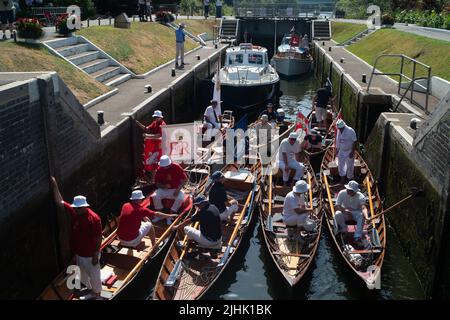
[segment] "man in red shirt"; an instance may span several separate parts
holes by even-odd
[[[153,211],[142,206],[142,202],[145,198],[141,190],[134,190],[131,195],[130,202],[123,205],[119,219],[119,224],[117,234],[122,245],[129,247],[135,247],[140,244],[143,238],[148,235],[153,246],[155,243],[155,232],[150,219],[156,216],[160,216],[164,218],[170,218],[177,215],[170,215]]]
[[[147,134],[153,135],[151,136],[155,138],[163,136],[162,135],[162,129],[161,127],[166,125],[166,124],[163,119],[163,115],[161,111],[159,110],[155,110],[153,115],[154,121],[148,126],[147,127],[143,125],[143,124],[136,120],[136,122],[141,129]]]
[[[60,192],[55,178],[51,177],[52,188],[54,199],[58,207],[60,212],[65,212],[71,216],[71,240],[72,250],[75,255],[77,265],[80,269],[80,281],[93,292],[79,298],[83,299],[99,298],[102,290],[101,274],[99,261],[100,257],[100,248],[102,237],[102,227],[100,217],[90,209],[85,197],[83,196],[75,196],[72,205],[64,201]]]
[[[159,211],[163,209],[162,199],[171,199],[175,200],[172,206],[171,211],[176,214],[183,202],[185,194],[181,190],[187,178],[186,174],[182,168],[177,164],[172,162],[169,156],[165,155],[160,157],[159,166],[154,177],[157,189],[152,196],[155,209]],[[171,220],[167,220],[167,224],[171,224]]]

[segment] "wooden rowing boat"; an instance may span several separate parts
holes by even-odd
[[[384,216],[365,223],[363,240],[365,244],[364,248],[359,248],[354,244],[353,237],[353,233],[357,228],[351,221],[347,227],[347,233],[335,235],[334,231],[336,225],[334,220],[335,210],[335,201],[340,190],[344,189],[344,185],[337,183],[339,176],[334,175],[337,169],[334,160],[335,149],[334,145],[326,151],[321,167],[321,180],[324,193],[324,202],[325,218],[333,240],[337,248],[345,261],[350,268],[358,277],[362,279],[369,289],[377,287],[377,278],[380,274],[384,258],[387,238]],[[360,185],[361,192],[368,198],[368,214],[369,218],[374,216],[383,210],[382,203],[375,181],[366,163],[358,152],[355,152],[355,179]]]
[[[177,234],[174,241],[167,254],[158,276],[153,294],[153,299],[160,300],[192,300],[199,299],[212,287],[227,267],[241,246],[242,241],[248,230],[255,206],[253,203],[257,201],[260,195],[259,184],[261,178],[260,163],[259,159],[255,164],[235,165],[226,165],[222,171],[227,178],[225,185],[228,191],[239,203],[239,211],[230,218],[229,222],[222,224],[222,247],[215,252],[218,256],[214,258],[210,255],[201,253],[199,258],[189,258],[190,251],[198,249],[196,244],[188,243],[180,229]],[[198,228],[198,222],[193,226]]]
[[[272,138],[271,136],[271,141],[268,143],[263,143],[258,146],[258,137],[256,131],[254,130],[250,137],[250,148],[254,148],[258,150],[263,150],[269,146],[274,145],[274,144],[278,146],[282,140],[289,136],[290,133],[294,130],[295,126],[295,122],[286,120],[281,123],[274,123],[274,130],[276,130],[276,135]],[[256,125],[261,121],[257,120],[248,126],[249,130],[255,129]]]
[[[316,221],[317,225],[315,232],[307,233],[305,232],[302,237],[291,239],[288,238],[288,230],[282,219],[282,215],[284,198],[292,189],[291,187],[282,186],[282,174],[280,169],[271,174],[271,167],[269,167],[267,173],[263,178],[263,182],[262,195],[260,203],[260,222],[266,246],[275,264],[289,286],[293,287],[298,284],[308,270],[313,260],[319,244],[322,224],[321,195],[321,189],[317,181],[312,167],[308,160],[304,160],[305,174],[303,178],[311,187],[308,193],[308,205],[314,209],[314,213],[312,219]]]
[[[185,194],[185,200],[179,211],[179,215],[171,225],[167,225],[165,219],[157,222],[153,221],[152,223],[155,229],[156,244],[152,246],[150,238],[146,235],[137,247],[128,247],[121,245],[120,241],[117,237],[117,231],[118,221],[116,218],[108,222],[104,238],[101,245],[101,258],[100,262],[102,278],[102,290],[101,295],[103,299],[111,300],[117,298],[125,288],[129,286],[140,272],[159,256],[163,252],[165,251],[173,239],[172,227],[180,222],[191,214],[192,204],[192,195],[196,195],[198,191],[202,191],[209,177],[209,167],[205,165],[201,169],[199,164],[185,169],[188,175],[189,180],[183,188]],[[71,275],[63,271],[58,275],[39,297],[39,299],[48,300],[75,300],[79,299],[79,294],[68,288],[67,281]],[[148,194],[144,200],[142,205],[153,209],[151,194]],[[163,200],[164,207],[168,208],[173,204],[173,200]]]

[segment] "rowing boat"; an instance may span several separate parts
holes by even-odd
[[[283,221],[282,214],[285,196],[293,189],[290,187],[282,186],[282,177],[281,170],[272,173],[270,166],[263,180],[262,196],[260,203],[260,222],[265,242],[266,247],[279,271],[289,286],[293,287],[298,284],[308,270],[313,260],[318,247],[322,225],[321,194],[321,190],[316,178],[312,167],[308,160],[304,160],[305,173],[303,178],[311,187],[307,195],[307,205],[313,208],[314,212],[311,218],[316,221],[317,227],[314,232],[304,232],[291,240],[288,236],[289,229]],[[293,231],[298,228],[289,228]]]
[[[369,289],[377,288],[378,281],[384,258],[386,245],[386,229],[384,216],[365,222],[363,236],[364,247],[360,248],[353,242],[353,234],[356,230],[356,226],[354,221],[347,222],[347,231],[344,235],[340,234],[336,235],[334,231],[337,226],[334,219],[335,213],[335,203],[338,193],[344,188],[344,184],[334,183],[340,178],[336,172],[337,167],[334,160],[335,149],[334,145],[326,151],[321,167],[321,180],[324,193],[324,202],[325,218],[333,240],[338,250],[348,266],[358,277],[362,279]],[[368,203],[368,218],[373,217],[382,211],[382,202],[374,179],[366,163],[358,152],[355,152],[355,179],[360,185],[361,192],[366,196]]]
[[[183,233],[179,230],[165,258],[157,279],[153,294],[153,299],[160,300],[191,300],[200,299],[214,284],[225,270],[239,249],[248,230],[255,208],[254,204],[260,196],[259,185],[261,177],[260,162],[258,158],[255,164],[234,164],[226,165],[222,170],[226,178],[225,186],[229,195],[233,196],[239,203],[239,210],[226,222],[222,223],[222,246],[212,251],[217,257],[211,256],[211,250],[198,248],[196,244],[189,243]],[[207,251],[200,253],[198,258],[189,257],[192,250]],[[198,229],[198,222],[193,226]]]
[[[108,300],[115,299],[120,296],[124,289],[131,285],[138,274],[162,253],[166,251],[173,238],[172,228],[191,214],[192,204],[192,196],[203,190],[209,175],[209,167],[204,164],[202,169],[199,165],[187,167],[185,170],[189,178],[183,189],[185,196],[184,202],[179,210],[179,215],[171,225],[167,225],[165,219],[151,222],[155,229],[155,244],[153,247],[150,239],[147,235],[142,239],[141,243],[135,247],[131,247],[123,246],[117,236],[117,232],[118,220],[115,218],[107,223],[105,235],[100,248],[101,252],[100,264],[101,268],[102,287],[101,298]],[[64,271],[58,275],[39,297],[39,299],[46,300],[78,300],[82,293],[69,289],[68,282],[71,278],[71,274]],[[142,206],[150,208],[154,210],[151,195],[150,193],[143,201]],[[165,208],[170,208],[174,200],[163,199],[163,204]]]

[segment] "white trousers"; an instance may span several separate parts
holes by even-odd
[[[303,177],[304,173],[304,168],[305,168],[303,164],[291,158],[288,162],[288,168],[296,171],[295,173],[294,180],[297,181],[301,179]],[[286,182],[289,180],[290,173],[288,170],[287,172],[283,169],[285,169],[285,165],[284,161],[279,161],[279,169],[282,170],[283,176],[283,181]]]
[[[220,249],[222,244],[222,239],[217,240],[219,241],[213,242],[207,239],[201,234],[200,230],[194,228],[189,226],[185,226],[187,227],[184,227],[184,231],[188,239],[197,242],[200,247],[218,249]]]
[[[158,188],[152,196],[153,201],[155,209],[158,210],[162,210],[163,208],[162,200],[165,199],[171,199],[175,200],[172,206],[171,210],[176,212],[177,211],[178,211],[182,204],[184,200],[185,194],[181,191],[180,190],[176,196],[174,196],[175,189],[162,189]]]
[[[361,210],[353,210],[351,215],[353,220],[357,221],[357,228],[355,233],[354,234],[354,238],[361,238],[362,236],[363,229],[364,225],[364,216]],[[335,216],[335,220],[337,224],[339,227],[339,231],[345,231],[347,230],[346,219],[347,213],[344,213],[340,211],[336,211]]]
[[[135,247],[139,245],[144,237],[148,234],[152,227],[152,223],[148,221],[144,221],[146,222],[141,222],[141,226],[140,227],[138,236],[134,239],[130,241],[126,241],[122,240],[119,239],[121,244],[124,246],[131,247]]]
[[[343,153],[340,152],[337,157],[338,159],[338,166],[339,174],[341,177],[345,177],[345,176],[349,179],[353,179],[354,175],[354,158],[350,158],[347,154]]]
[[[177,65],[178,65],[179,57],[181,60],[181,64],[185,63],[184,62],[184,43],[176,43],[176,56],[175,60]]]
[[[283,218],[284,223],[288,226],[304,227],[306,231],[310,231],[309,232],[313,231],[316,227],[316,222],[311,219],[308,218],[309,214],[308,213],[304,213],[302,214],[297,214],[288,216]]]
[[[80,281],[89,289],[90,289],[95,293],[100,293],[102,290],[101,274],[100,263],[99,261],[95,266],[92,263],[92,257],[83,257],[76,255],[76,263],[80,269]],[[100,261],[100,254],[99,259]]]
[[[326,108],[316,107],[315,112],[316,110],[316,118],[317,122],[320,122],[326,120],[327,113],[327,109]]]
[[[229,216],[238,211],[238,204],[235,203],[230,206],[225,208],[227,209],[220,213],[220,217],[222,221],[226,221],[227,220]]]

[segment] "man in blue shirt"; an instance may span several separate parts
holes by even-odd
[[[176,57],[175,61],[176,63],[175,67],[178,68],[183,69],[184,67],[184,51],[185,35],[184,31],[185,25],[184,23],[180,23],[179,28],[175,31],[176,37]],[[177,64],[180,56],[181,61],[181,65]]]

